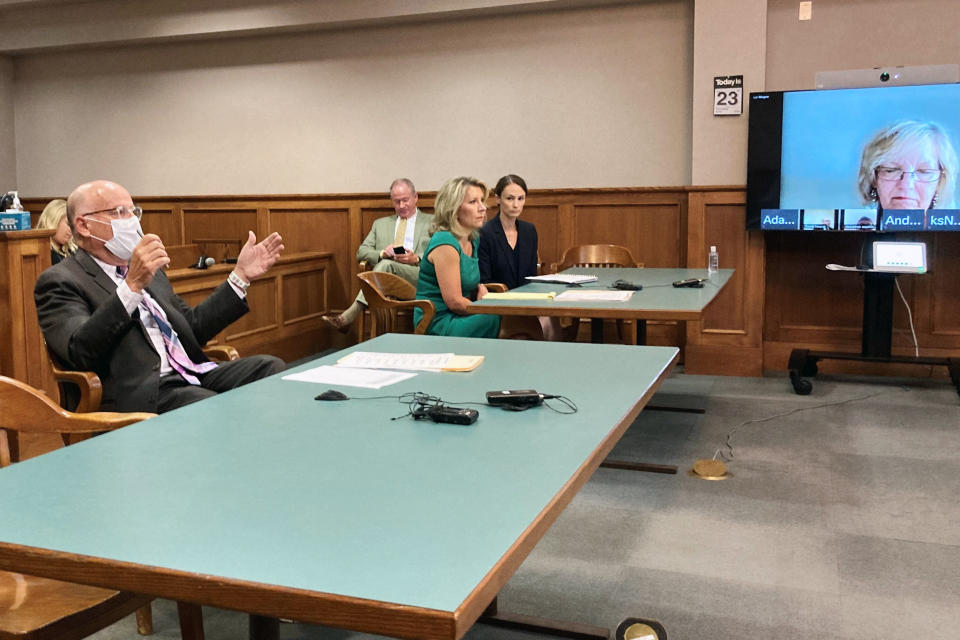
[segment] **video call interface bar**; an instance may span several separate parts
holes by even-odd
[[[878,213],[876,209],[761,209],[761,229],[770,230],[804,230],[877,231],[960,231],[960,209],[925,210],[892,210],[883,212],[882,219],[878,221]]]

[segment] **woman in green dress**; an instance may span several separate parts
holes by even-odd
[[[476,178],[460,177],[448,180],[441,188],[435,200],[432,234],[421,263],[416,298],[430,300],[436,308],[436,314],[426,333],[434,335],[496,338],[499,332],[500,318],[495,315],[466,315],[466,308],[472,301],[482,298],[487,292],[486,287],[481,284],[478,259],[479,230],[485,222],[487,186]],[[418,323],[423,314],[419,309],[414,309],[414,324]]]

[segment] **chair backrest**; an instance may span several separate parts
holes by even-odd
[[[414,286],[402,278],[391,273],[374,271],[367,271],[356,274],[360,281],[360,287],[366,300],[371,316],[370,337],[389,332],[407,332],[412,326],[412,310],[419,307],[423,312],[423,316],[419,324],[413,329],[413,333],[424,334],[434,316],[436,310],[430,301],[416,299],[416,290]]]
[[[607,268],[622,267],[626,268],[643,267],[642,263],[638,263],[627,248],[619,245],[605,244],[589,244],[575,246],[566,250],[561,261],[557,267],[558,271],[572,267],[586,267]]]
[[[6,438],[8,450],[7,455],[0,455],[0,467],[20,460],[19,433],[57,433],[73,442],[104,432],[119,428],[154,416],[156,414],[139,412],[125,413],[102,412],[84,413],[72,413],[61,408],[42,392],[18,380],[0,375],[0,431]]]

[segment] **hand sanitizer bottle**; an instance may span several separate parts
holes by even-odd
[[[718,254],[716,246],[711,246],[708,258],[708,274],[711,275],[718,272],[719,262]]]

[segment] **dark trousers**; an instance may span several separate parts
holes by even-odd
[[[214,369],[200,376],[201,386],[192,385],[175,372],[161,377],[158,401],[158,412],[163,413],[263,378],[284,370],[285,366],[283,361],[273,356],[265,355],[256,355],[221,363]]]

